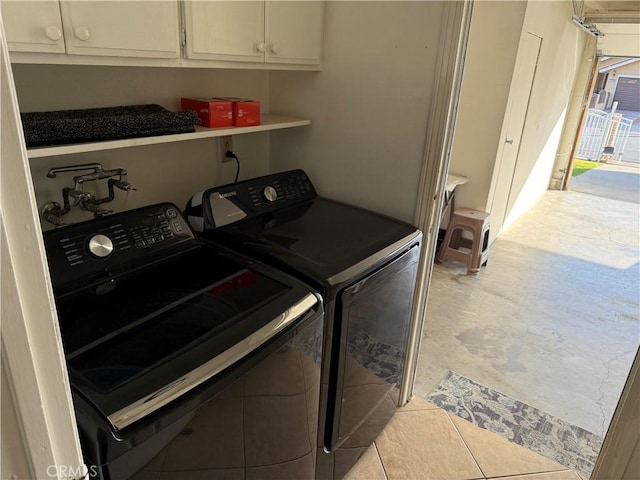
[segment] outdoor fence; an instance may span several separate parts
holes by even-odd
[[[590,160],[602,160],[603,154],[613,161],[621,161],[631,131],[632,123],[632,119],[623,118],[621,114],[615,112],[615,105],[611,112],[607,112],[596,109],[590,108],[587,115],[576,155],[578,158]]]

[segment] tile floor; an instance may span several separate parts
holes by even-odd
[[[429,403],[420,397],[414,396],[408,405],[399,410],[376,440],[346,476],[344,480],[470,480],[499,478],[503,480],[582,480],[576,473],[555,462],[508,441],[493,433],[478,427]]]

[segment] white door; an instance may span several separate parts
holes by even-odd
[[[310,64],[319,64],[322,46],[324,2],[318,1],[267,1],[265,9],[266,29],[266,44],[265,61],[271,63]]]
[[[520,144],[534,81],[538,58],[542,41],[540,37],[527,33],[522,39],[515,65],[507,107],[507,114],[502,131],[502,144],[498,151],[497,174],[494,174],[493,183],[493,198],[491,208],[491,232],[490,244],[494,240],[503,227],[512,206],[516,199],[512,195],[512,186],[518,158]]]
[[[0,5],[5,26],[8,47],[10,51],[29,52],[64,53],[65,48],[59,4],[58,0],[36,1],[11,1],[1,0]]]
[[[265,46],[264,27],[264,1],[190,1],[185,3],[186,54],[187,58],[198,59],[257,62],[263,62]]]
[[[60,3],[68,54],[136,57],[149,58],[178,58],[180,54],[178,7],[177,1],[85,1],[64,0]]]

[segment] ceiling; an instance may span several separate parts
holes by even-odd
[[[636,0],[574,0],[574,7],[579,10],[583,9],[585,19],[592,22],[633,23],[640,23],[640,2]]]

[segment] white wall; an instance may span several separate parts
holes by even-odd
[[[467,176],[470,181],[456,190],[456,205],[488,212],[490,200],[489,196],[497,152],[500,146],[502,125],[505,114],[527,2],[515,1],[481,1],[474,4],[464,69],[461,95],[451,155],[450,172]]]
[[[533,1],[528,3],[523,30],[543,38],[536,74],[524,129],[518,158],[511,189],[510,210],[506,216],[505,228],[536,203],[548,188],[555,161],[568,107],[582,60],[582,56],[588,36],[571,22],[572,8],[571,2],[543,1]]]
[[[278,171],[294,168],[304,168],[322,195],[376,210],[411,222],[413,218],[424,149],[443,5],[439,2],[328,2],[326,6],[322,72],[271,72],[270,77],[271,107],[274,111],[311,118],[312,126],[303,130],[271,132],[271,169]]]
[[[21,112],[45,110],[102,107],[148,103],[156,103],[174,111],[179,109],[181,96],[234,96],[251,97],[261,101],[261,107],[263,111],[269,112],[267,76],[268,71],[241,70],[145,67],[132,67],[12,64]]]

